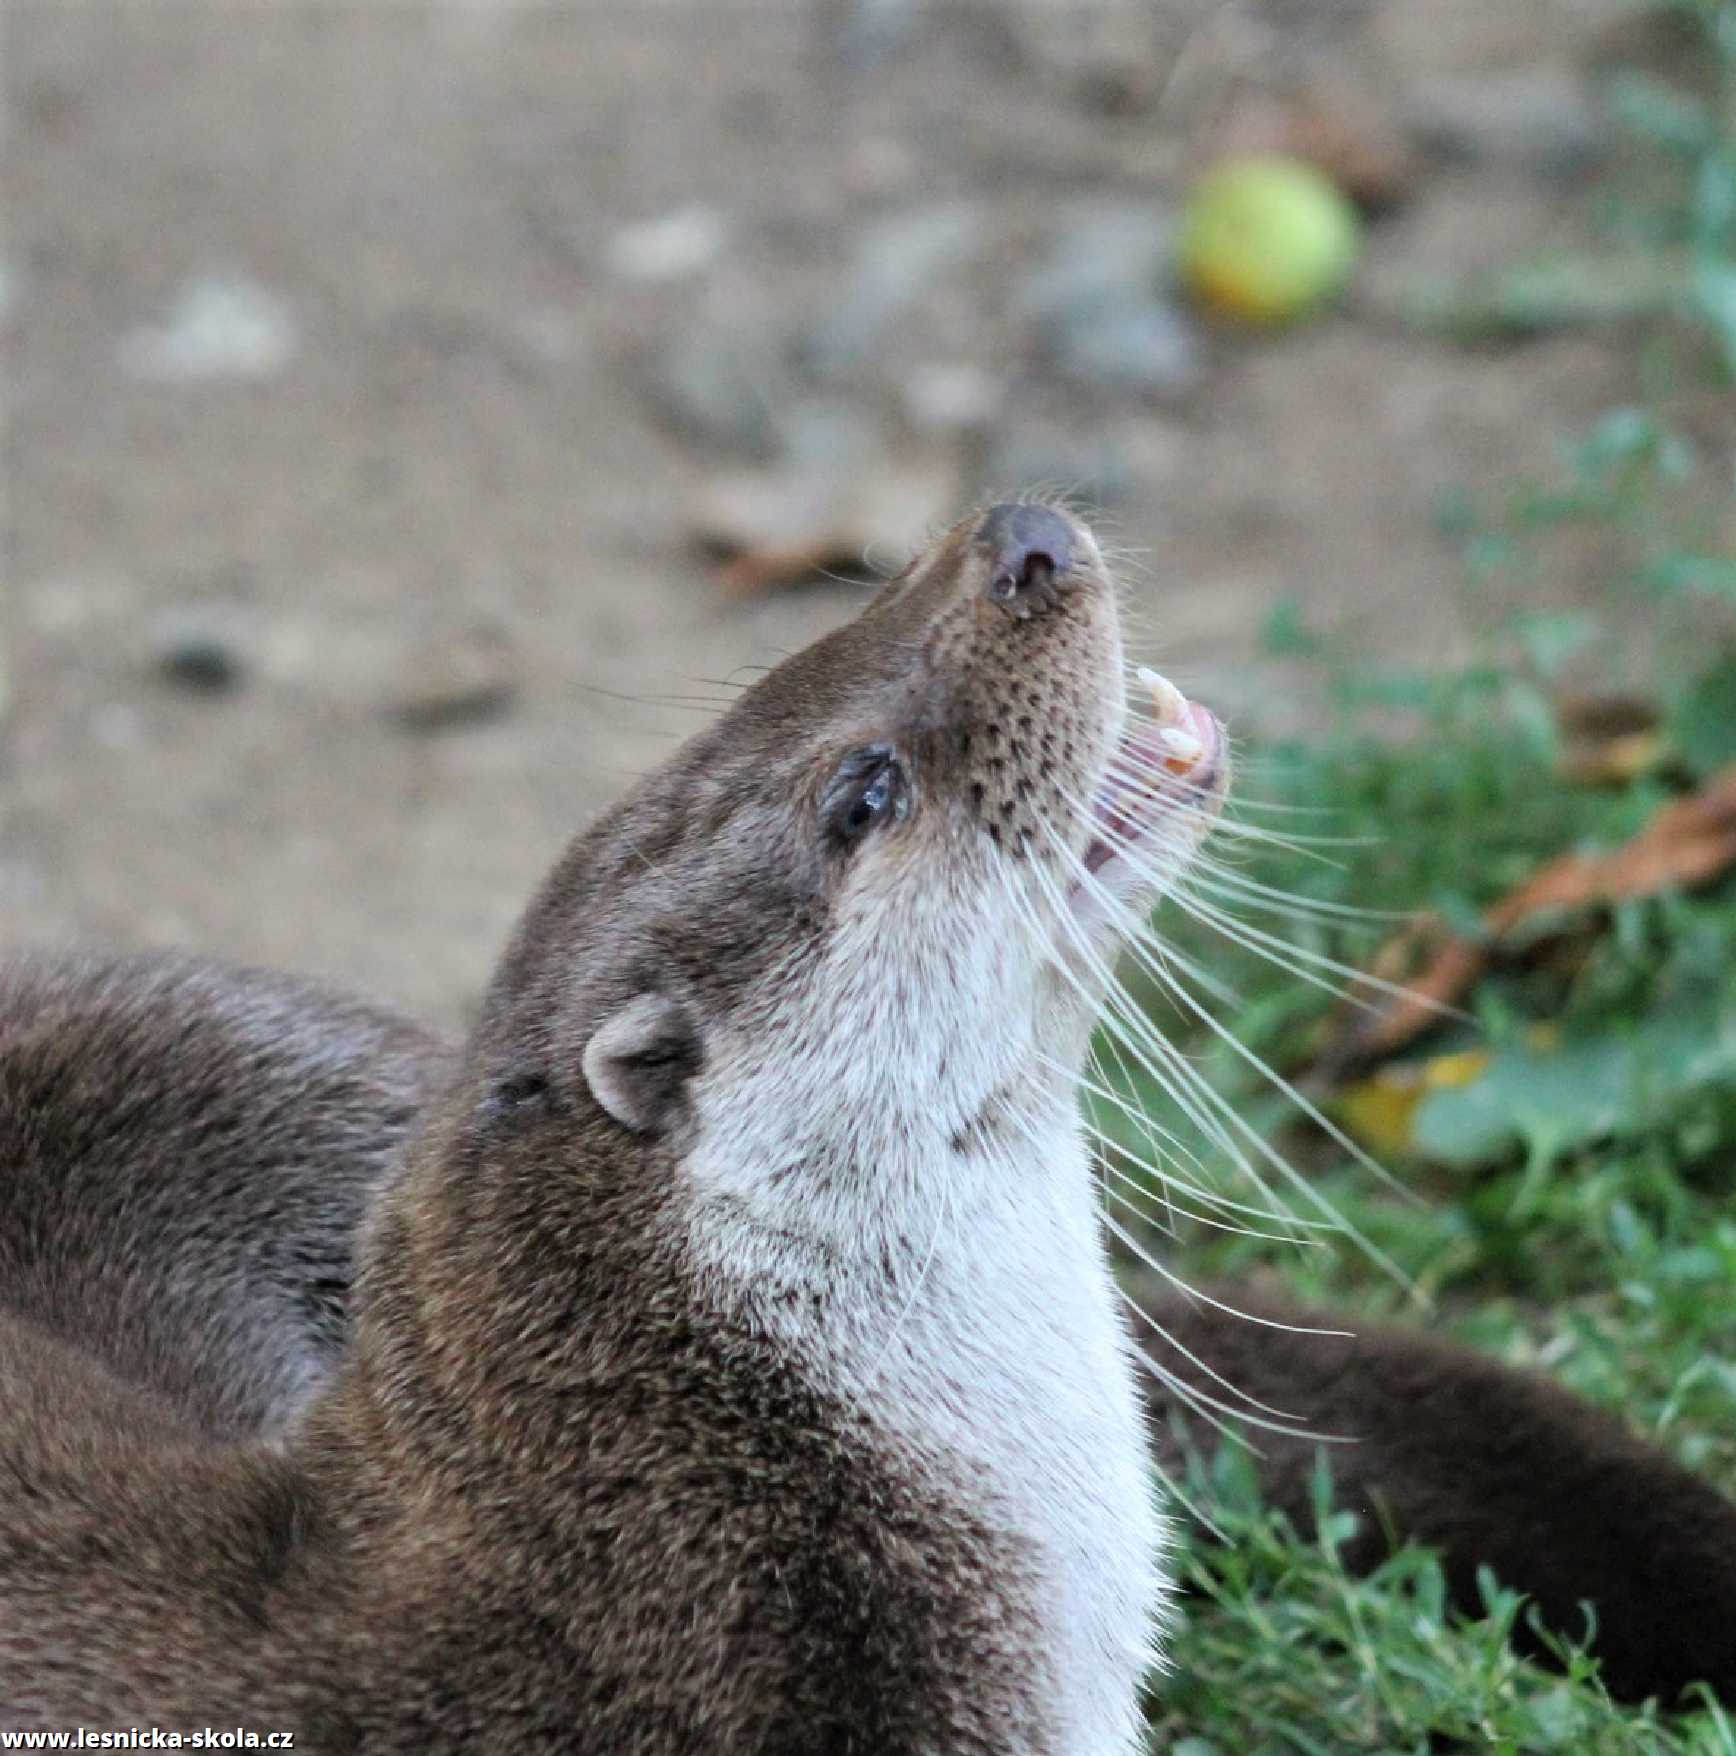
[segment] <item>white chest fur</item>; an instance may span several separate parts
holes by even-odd
[[[1067,1756],[1130,1756],[1142,1746],[1138,1688],[1154,1653],[1164,1590],[1162,1526],[1154,1500],[1131,1348],[1105,1255],[1088,1163],[1072,1119],[1020,1137],[1016,1150],[958,1159],[923,1181],[940,1192],[927,1215],[903,1214],[894,1280],[830,1286],[832,1316],[823,1333],[792,1326],[782,1338],[824,1382],[953,1477],[980,1483],[1019,1548],[1034,1558],[1042,1579],[1043,1646],[1052,1659],[1056,1748]],[[730,1220],[715,1229],[702,1221],[700,1243],[725,1272],[765,1286],[803,1272],[781,1246]],[[886,1260],[876,1248],[858,1260]]]
[[[1059,1125],[1039,1170],[1021,1154],[1005,1169],[1021,1186],[1004,1186],[939,1241],[921,1287],[860,1396],[883,1419],[921,1444],[975,1465],[1020,1526],[1016,1533],[1039,1557],[1046,1580],[1046,1644],[1054,1656],[1060,1748],[1070,1756],[1127,1756],[1140,1747],[1139,1685],[1154,1655],[1164,1587],[1161,1522],[1156,1509],[1130,1345],[1103,1249],[1088,1170],[1073,1129]]]

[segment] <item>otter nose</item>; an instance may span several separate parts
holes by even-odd
[[[1040,505],[1007,503],[993,507],[986,515],[976,537],[992,556],[988,595],[1017,615],[1029,615],[1052,604],[1072,563],[1072,532],[1066,519],[1053,509]]]

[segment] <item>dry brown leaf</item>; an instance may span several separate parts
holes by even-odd
[[[714,578],[725,598],[744,599],[807,583],[828,575],[859,576],[863,571],[859,553],[853,555],[838,542],[828,539],[779,547],[768,546],[739,554],[717,569]]]
[[[1377,970],[1422,965],[1418,974],[1401,978],[1409,991],[1372,1015],[1365,1013],[1335,1037],[1319,1058],[1319,1069],[1330,1076],[1386,1058],[1404,1048],[1439,1021],[1442,1008],[1458,1004],[1507,940],[1540,917],[1700,886],[1736,866],[1736,764],[1717,772],[1695,793],[1664,805],[1638,835],[1606,854],[1567,854],[1544,865],[1524,884],[1484,912],[1482,939],[1447,934],[1438,922],[1408,929],[1377,953]]]

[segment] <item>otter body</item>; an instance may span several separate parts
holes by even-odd
[[[277,1365],[213,1412],[144,1344],[99,1337],[105,1274],[65,1309],[38,1283],[0,1326],[0,1387],[14,1413],[1,1438],[0,1695],[8,1724],[229,1722],[298,1732],[299,1750],[559,1749],[656,1756],[692,1751],[1127,1756],[1139,1742],[1138,1691],[1161,1610],[1161,1552],[1127,1338],[1118,1318],[1075,1115],[1074,1077],[1117,928],[1102,899],[1150,904],[1149,870],[1181,871],[1223,790],[1222,741],[1196,709],[1184,782],[1125,731],[1115,597],[1089,534],[1057,510],[1003,506],[950,532],[848,627],[784,664],[574,845],[531,906],[495,976],[474,1035],[417,1122],[395,1110],[402,1165],[365,1151],[349,1190],[382,1186],[357,1251],[353,1336],[328,1374],[283,1320]],[[1104,795],[1142,862],[1127,870],[1081,801]],[[96,1255],[155,1248],[148,1203]],[[184,1205],[165,1223],[197,1255],[197,1209]],[[354,1209],[347,1195],[313,1221],[337,1240]],[[250,1421],[266,1438],[214,1444]],[[29,1137],[28,1095],[7,1126]]]
[[[43,1380],[44,1408],[66,1407],[66,1379],[93,1375],[117,1408],[97,1432],[185,1439],[187,1424],[286,1429],[336,1367],[350,1327],[350,1245],[414,1133],[413,1093],[436,1093],[458,1051],[414,1024],[302,982],[173,956],[25,961],[0,972],[0,1108],[9,1152],[55,1145],[60,1166],[7,1189],[0,1232],[10,1306],[30,1287],[57,1292],[23,1301],[43,1322],[68,1327],[60,1275],[104,1286],[103,1321],[83,1320],[83,1349],[37,1345],[33,1357],[57,1362]],[[1343,1557],[1358,1570],[1382,1560],[1390,1531],[1440,1548],[1456,1602],[1476,1612],[1480,1566],[1534,1599],[1547,1627],[1580,1637],[1589,1601],[1606,1685],[1621,1699],[1672,1698],[1696,1681],[1736,1704],[1736,1505],[1605,1414],[1548,1382],[1429,1336],[1357,1322],[1357,1335],[1319,1333],[1349,1320],[1255,1302],[1241,1288],[1214,1288],[1215,1306],[1150,1279],[1135,1289],[1140,1306],[1166,1338],[1143,1338],[1161,1369],[1212,1394],[1224,1382],[1348,1443],[1327,1447],[1338,1504],[1362,1520]],[[1264,1431],[1255,1458],[1264,1497],[1306,1529],[1314,1516],[1315,1443]],[[1149,1377],[1145,1389],[1160,1461],[1174,1473],[1216,1437]],[[163,1330],[163,1283],[180,1277],[170,1241],[184,1233],[200,1253],[195,1284],[225,1301],[216,1319]],[[124,1155],[92,1164],[79,1118],[130,1114]],[[318,1283],[299,1299],[255,1265],[267,1244],[285,1273],[304,1272]],[[55,1271],[17,1269],[20,1235],[51,1241]],[[210,1335],[258,1337],[266,1345],[214,1351]],[[114,1187],[155,1196],[146,1209],[114,1204]],[[242,1175],[210,1188],[223,1165]],[[262,1376],[260,1358],[291,1363]]]
[[[143,1391],[165,1397],[195,1429],[212,1437],[238,1437],[281,1429],[329,1376],[348,1334],[355,1240],[367,1201],[456,1062],[444,1042],[400,1017],[299,980],[172,956],[109,959],[22,957],[0,968],[0,1308],[88,1351]]]

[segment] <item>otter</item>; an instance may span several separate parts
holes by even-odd
[[[349,1341],[311,1395],[295,1345],[258,1387],[201,1401],[161,1359],[198,1301],[138,1347],[87,1331],[104,1292],[61,1300],[24,1285],[0,1327],[0,1378],[11,1413],[0,1448],[0,1698],[8,1724],[211,1722],[297,1732],[297,1749],[882,1752],[1116,1756],[1138,1746],[1140,1685],[1162,1620],[1162,1544],[1132,1367],[1098,1219],[1073,1083],[1121,924],[1185,867],[1223,795],[1229,762],[1217,721],[1185,702],[1174,726],[1129,725],[1115,585],[1088,530],[1061,507],[1019,502],[965,519],[873,598],[858,619],[783,663],[571,845],[514,932],[465,1047],[416,1122],[360,1233]],[[7,1154],[53,1160],[24,1099],[7,1111]]]
[[[1526,1595],[1546,1631],[1588,1644],[1615,1700],[1676,1702],[1696,1683],[1736,1707],[1736,1504],[1606,1412],[1537,1373],[1509,1368],[1464,1346],[1409,1329],[1250,1297],[1245,1289],[1218,1285],[1193,1296],[1148,1277],[1133,1292],[1164,1335],[1147,1343],[1169,1382],[1220,1395],[1223,1383],[1297,1418],[1310,1433],[1348,1441],[1325,1444],[1298,1431],[1258,1430],[1247,1435],[1262,1496],[1302,1531],[1316,1523],[1315,1470],[1323,1457],[1333,1473],[1334,1507],[1357,1514],[1357,1527],[1339,1551],[1352,1572],[1369,1572],[1390,1554],[1392,1539],[1413,1539],[1439,1550],[1452,1602],[1467,1615],[1482,1611],[1479,1568]],[[1164,1389],[1153,1400],[1153,1430],[1161,1465],[1178,1475],[1218,1438],[1180,1395]],[[1547,1661],[1551,1654],[1523,1617],[1514,1632],[1519,1649]]]
[[[366,1206],[456,1063],[455,1051],[433,1034],[381,1008],[275,972],[233,969],[187,956],[32,956],[0,965],[0,1307],[95,1355],[117,1376],[167,1403],[187,1427],[214,1440],[261,1437],[283,1430],[329,1375],[348,1337],[355,1242]]]
[[[229,1439],[286,1432],[336,1369],[349,1332],[355,1236],[458,1059],[455,1048],[407,1020],[308,983],[184,956],[16,960],[0,978],[0,1303],[49,1335],[22,1363],[49,1407],[61,1386],[39,1369],[67,1343],[72,1377],[95,1374],[133,1437]],[[1695,1680],[1736,1702],[1736,1506],[1600,1412],[1547,1382],[1427,1336],[1357,1322],[1355,1336],[1318,1333],[1352,1320],[1260,1304],[1256,1327],[1223,1307],[1250,1308],[1245,1291],[1218,1288],[1214,1305],[1148,1279],[1134,1291],[1160,1337],[1141,1336],[1165,1382],[1146,1382],[1160,1460],[1174,1470],[1211,1437],[1166,1381],[1212,1389],[1206,1370],[1316,1429],[1357,1441],[1329,1449],[1340,1504],[1363,1515],[1345,1558],[1356,1568],[1378,1563],[1390,1532],[1439,1546],[1456,1601],[1474,1610],[1480,1563],[1531,1595],[1549,1628],[1580,1635],[1591,1603],[1605,1682],[1619,1698],[1670,1697]],[[1254,1458],[1266,1497],[1304,1526],[1313,1518],[1314,1443],[1298,1435],[1260,1433]]]
[[[411,1021],[308,982],[176,954],[19,959],[0,971],[0,1244],[5,1305],[93,1354],[142,1399],[141,1420],[222,1438],[287,1431],[337,1366],[348,1336],[355,1237],[456,1060],[456,1048]],[[1342,1557],[1358,1572],[1379,1564],[1391,1538],[1415,1538],[1440,1550],[1455,1603],[1475,1614],[1480,1566],[1528,1595],[1549,1630],[1583,1639],[1589,1603],[1603,1682],[1618,1699],[1672,1701],[1697,1681],[1736,1705],[1736,1505],[1605,1413],[1543,1378],[1399,1326],[1251,1300],[1246,1289],[1220,1285],[1195,1298],[1147,1274],[1127,1287],[1144,1313],[1145,1397],[1160,1467],[1176,1476],[1219,1438],[1172,1387],[1176,1379],[1215,1395],[1225,1383],[1344,1443],[1322,1446],[1298,1433],[1256,1432],[1250,1453],[1265,1499],[1305,1530],[1315,1518],[1314,1469],[1323,1454],[1334,1472],[1335,1504],[1360,1516]]]

